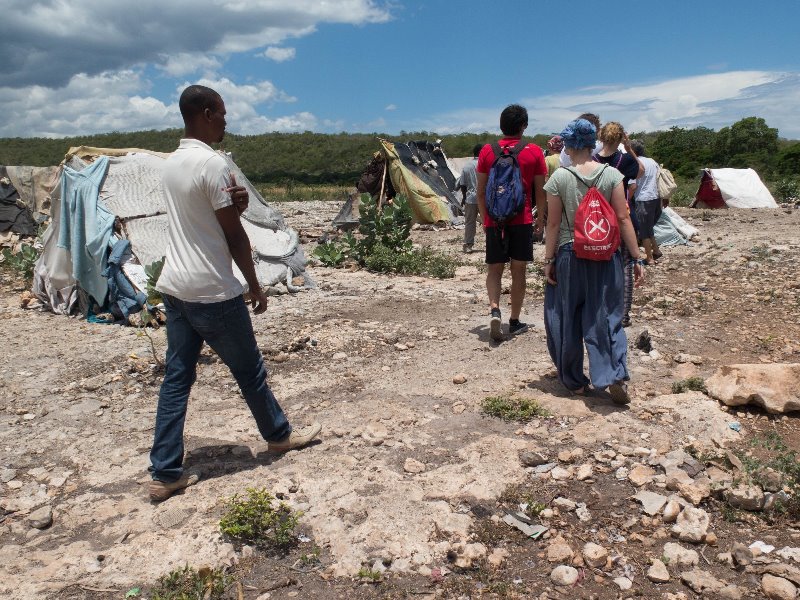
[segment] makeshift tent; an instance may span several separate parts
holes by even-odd
[[[698,208],[774,208],[778,206],[769,191],[752,168],[744,169],[724,168],[720,169],[704,169],[699,187],[691,207]]]
[[[44,248],[35,268],[33,291],[52,312],[67,314],[76,312],[80,289],[87,291],[101,308],[107,301],[108,282],[100,278],[108,271],[108,254],[120,239],[129,239],[132,254],[120,267],[137,291],[146,291],[147,279],[143,268],[160,260],[165,256],[168,240],[168,224],[161,186],[161,176],[167,154],[137,149],[106,149],[82,147],[70,149],[59,169],[58,182],[51,195],[51,222],[43,237]],[[228,156],[221,152],[239,184],[247,187],[250,199],[248,208],[243,215],[243,224],[253,246],[258,278],[264,286],[285,285],[290,292],[314,285],[305,274],[306,260],[296,232],[288,227],[279,213],[270,207]],[[303,285],[295,285],[292,279],[303,276]],[[234,271],[244,284],[244,279],[234,264]]]
[[[39,224],[48,218],[49,212],[49,193],[55,182],[56,167],[0,166],[0,234],[14,233],[23,236],[31,236],[37,233]]]
[[[357,191],[369,193],[374,197],[392,198],[397,194],[402,194],[408,199],[416,223],[457,223],[463,220],[463,212],[454,192],[455,177],[448,164],[447,157],[439,144],[426,141],[412,141],[405,143],[394,143],[387,140],[379,139],[381,147],[367,166],[357,185]],[[357,222],[357,205],[351,195],[334,221],[335,225],[346,228]]]
[[[689,224],[673,210],[667,206],[663,210],[659,219],[654,226],[654,236],[659,246],[664,247],[675,245],[685,245],[695,236],[700,233],[696,228]]]

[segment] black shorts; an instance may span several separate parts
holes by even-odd
[[[654,237],[654,227],[661,215],[662,211],[661,199],[653,199],[655,200],[636,201],[635,210],[639,223],[638,237],[643,240],[649,239]]]
[[[526,224],[522,225],[507,225],[503,228],[493,227],[485,228],[486,238],[486,264],[506,263],[510,260],[529,262],[533,261],[533,224]]]

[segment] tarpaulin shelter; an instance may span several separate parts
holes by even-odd
[[[168,154],[138,149],[111,149],[80,147],[70,149],[59,168],[58,182],[51,195],[51,222],[43,237],[44,249],[35,267],[33,289],[36,296],[54,313],[71,314],[77,310],[80,289],[88,293],[100,308],[107,303],[108,281],[104,281],[109,255],[119,240],[130,241],[130,256],[125,256],[121,269],[137,291],[144,291],[148,282],[143,268],[165,257],[168,240],[168,223],[161,183],[163,168]],[[313,285],[305,273],[306,260],[297,233],[287,226],[279,212],[271,208],[228,156],[220,152],[240,184],[248,189],[250,201],[242,220],[253,247],[257,274],[263,286],[285,285],[290,292]],[[244,283],[244,278],[234,264],[235,275]],[[302,277],[304,283],[295,286],[293,279]]]
[[[39,223],[45,221],[49,215],[49,194],[55,183],[57,167],[7,166],[0,166],[0,235],[12,233],[22,236],[32,236],[37,234]]]
[[[357,191],[369,193],[374,197],[392,198],[397,194],[403,194],[408,200],[416,223],[457,223],[464,214],[454,192],[455,177],[448,164],[447,157],[439,144],[426,141],[411,141],[402,143],[379,139],[381,147],[367,166],[357,185]],[[334,222],[339,225],[358,221],[353,198],[349,198]]]
[[[700,185],[691,207],[698,208],[776,208],[777,204],[767,188],[753,169],[736,169],[732,168],[710,169],[703,169]]]

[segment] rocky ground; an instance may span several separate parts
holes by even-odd
[[[637,291],[629,337],[633,400],[629,407],[614,406],[603,391],[572,397],[558,383],[546,350],[542,321],[542,279],[532,266],[523,319],[535,325],[531,332],[497,344],[489,342],[481,254],[460,255],[461,230],[414,230],[414,240],[464,260],[451,281],[311,267],[318,289],[272,299],[268,312],[253,320],[268,363],[272,387],[295,424],[319,420],[325,427],[319,444],[279,457],[269,455],[230,376],[212,353],[205,351],[191,399],[186,429],[187,465],[203,472],[201,483],[157,506],[147,500],[145,482],[165,332],[93,324],[20,307],[20,286],[3,273],[0,301],[0,594],[7,598],[120,598],[136,587],[145,598],[159,577],[183,565],[225,567],[240,582],[227,590],[230,598],[697,598],[795,598],[800,587],[800,474],[794,452],[800,451],[796,362],[800,362],[800,211],[788,209],[751,211],[679,211],[702,232],[694,245],[667,249],[660,265],[648,269],[646,285]],[[224,500],[250,487],[266,487],[302,513],[300,545],[281,557],[233,544],[218,532]],[[759,407],[729,407],[699,391],[673,392],[673,384],[693,377],[707,379],[711,393],[729,393],[724,376],[710,377],[721,367],[734,364],[771,365],[760,376],[753,366],[739,381],[761,376],[771,410],[796,410],[773,414]],[[283,204],[286,221],[302,233],[309,252],[339,208],[334,202]],[[546,412],[526,422],[503,421],[483,414],[486,397],[536,401]]]

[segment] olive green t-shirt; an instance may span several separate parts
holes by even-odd
[[[544,186],[544,192],[560,197],[564,208],[562,212],[558,244],[559,249],[564,244],[574,241],[573,225],[575,213],[589,186],[597,179],[595,185],[610,203],[613,189],[623,181],[623,175],[614,167],[600,165],[590,176],[584,177],[573,167],[561,167],[554,171]],[[576,173],[584,184],[579,184],[577,178],[572,173]],[[605,170],[598,178],[601,169]],[[566,211],[567,219],[563,218]]]

